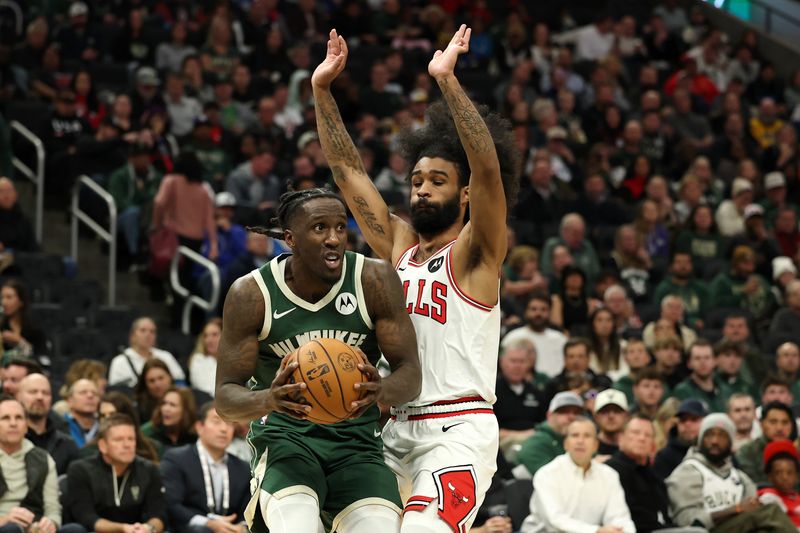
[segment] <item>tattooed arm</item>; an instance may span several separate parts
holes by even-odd
[[[468,51],[471,30],[463,24],[444,51],[437,51],[429,64],[429,73],[436,79],[453,117],[460,140],[467,155],[471,173],[469,185],[470,221],[466,245],[470,256],[479,258],[490,270],[495,278],[506,254],[506,203],[498,158],[492,137],[484,121],[454,75],[454,68],[459,55]]]
[[[366,259],[362,275],[362,284],[369,314],[373,322],[380,349],[392,368],[392,374],[382,381],[376,401],[384,405],[400,405],[414,399],[420,394],[421,378],[415,330],[405,307],[404,295],[400,281],[392,266],[384,260]]]
[[[312,84],[320,143],[337,185],[342,191],[345,201],[355,217],[369,245],[379,257],[394,262],[403,251],[416,242],[415,234],[405,222],[391,214],[386,204],[365,170],[359,154],[343,123],[336,103],[330,91],[330,84],[344,68],[348,52],[345,40],[332,29],[329,38],[326,58],[316,69],[312,77]]]
[[[255,280],[248,274],[235,282],[227,295],[223,312],[223,330],[218,353],[215,402],[218,413],[224,420],[247,422],[259,419],[275,410],[297,418],[303,418],[309,407],[290,401],[290,396],[306,387],[304,383],[288,384],[289,377],[298,364],[293,362],[279,371],[268,390],[252,391],[245,385],[255,373],[258,357],[258,335],[262,328],[265,312],[264,298]]]

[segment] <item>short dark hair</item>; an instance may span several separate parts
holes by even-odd
[[[714,346],[715,355],[717,355],[728,352],[732,352],[740,357],[744,357],[745,352],[744,348],[741,343],[732,341],[727,339],[722,339]]]
[[[98,439],[105,439],[112,428],[123,425],[132,427],[136,429],[135,421],[128,415],[123,413],[113,413],[100,421],[98,433]]]
[[[532,301],[541,301],[547,304],[548,308],[551,307],[551,300],[548,294],[544,292],[540,291],[536,291],[531,294],[526,304],[526,308]]]
[[[653,419],[647,415],[641,412],[637,412],[630,415],[630,416],[626,422],[623,427],[623,432],[627,429],[631,422],[635,420],[641,420],[649,422],[655,431],[655,428],[653,423]]]
[[[696,347],[707,347],[711,349],[712,353],[714,353],[714,348],[711,342],[703,338],[698,338],[693,342],[691,344],[687,352],[687,358],[690,359],[693,351]]]
[[[216,409],[214,400],[203,403],[200,407],[198,411],[197,420],[202,423],[205,423],[208,415],[210,411]]]
[[[791,391],[791,383],[783,377],[773,374],[766,376],[761,385],[761,390],[759,391],[763,394],[770,386],[780,386],[785,388],[789,391]]]
[[[14,396],[6,393],[2,393],[1,395],[0,393],[0,404],[7,401],[10,401],[18,403],[22,408],[24,412],[25,410],[24,406],[20,400],[19,400]]]
[[[37,362],[31,359],[23,357],[13,357],[8,360],[4,366],[5,369],[11,366],[20,366],[26,368],[28,374],[39,373],[43,372],[41,365]]]
[[[184,175],[189,182],[201,182],[205,173],[205,167],[194,152],[188,151],[183,151],[177,158],[174,165],[173,170],[174,173]]]
[[[585,348],[587,356],[588,356],[591,350],[590,344],[588,340],[582,337],[575,337],[567,340],[563,348],[563,355],[566,356],[569,349],[570,349],[576,346],[582,346]]]
[[[647,380],[655,380],[659,381],[664,385],[665,380],[663,375],[653,367],[645,367],[636,372],[634,379],[634,385],[637,385],[641,382]]]

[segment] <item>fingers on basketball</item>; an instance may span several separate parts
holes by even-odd
[[[365,357],[347,345],[338,340],[324,338],[311,341],[297,350],[298,367],[293,374],[295,380],[306,383],[307,388],[300,393],[308,402],[312,409],[307,416],[310,421],[322,424],[332,424],[349,418],[352,412],[351,403],[361,399],[363,392],[355,389],[354,384],[368,381],[368,377],[357,368],[360,362],[368,362]]]

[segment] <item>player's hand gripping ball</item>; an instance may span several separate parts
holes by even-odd
[[[355,383],[368,383],[368,377],[358,368],[358,364],[367,363],[363,356],[348,345],[335,339],[323,338],[306,343],[294,352],[286,356],[282,362],[282,368],[296,360],[298,366],[289,379],[290,383],[306,383],[306,389],[298,393],[294,400],[312,407],[306,416],[308,420],[320,424],[333,424],[350,418],[352,414],[351,404],[361,399],[363,393],[355,390]]]

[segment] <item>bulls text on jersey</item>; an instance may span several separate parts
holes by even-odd
[[[284,357],[298,348],[311,341],[322,338],[332,338],[354,347],[360,347],[366,339],[367,335],[343,330],[314,330],[274,343],[269,343],[269,347],[278,357]]]
[[[404,298],[407,303],[406,309],[408,313],[428,317],[441,324],[445,324],[447,319],[447,302],[448,286],[440,281],[434,281],[430,283],[425,279],[418,279],[417,284],[416,299],[412,296],[409,300],[409,294],[410,280],[403,281]]]

